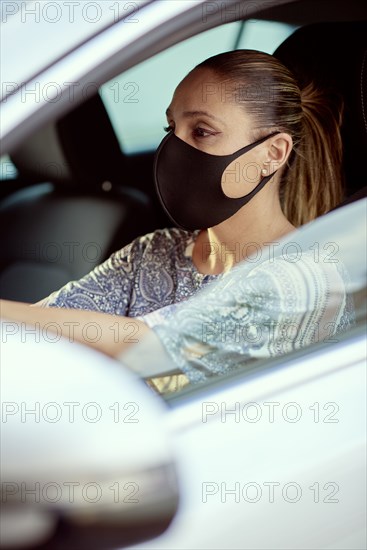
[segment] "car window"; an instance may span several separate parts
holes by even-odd
[[[238,41],[237,48],[240,49],[253,49],[263,51],[267,53],[272,54],[279,45],[291,34],[296,30],[297,26],[279,22],[258,20],[254,20],[250,19],[244,23],[241,34]]]
[[[0,157],[0,180],[5,180],[17,178],[18,172],[16,168],[8,155],[5,155]]]
[[[144,316],[145,322],[155,331],[164,347],[163,352],[149,355],[150,366],[156,361],[164,373],[175,365],[181,374],[159,377],[149,382],[161,393],[172,393],[182,389],[203,387],[220,376],[243,373],[260,363],[270,363],[280,356],[289,356],[307,348],[311,349],[320,342],[333,347],[345,334],[365,325],[366,319],[366,198],[323,216],[264,248],[258,248],[253,255],[185,301],[169,306]],[[136,362],[147,360],[147,356],[141,355],[138,348]]]
[[[198,35],[170,48],[120,75],[100,88],[100,94],[109,115],[121,147],[126,155],[155,149],[163,136],[163,128],[166,124],[165,113],[177,85],[187,73],[203,60],[218,53],[240,48],[258,49],[271,54],[276,48],[296,27],[287,24],[265,21],[249,20],[244,23],[236,22],[221,26]]]

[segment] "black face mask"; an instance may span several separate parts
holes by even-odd
[[[188,230],[203,229],[217,225],[233,215],[256,195],[272,177],[274,173],[262,178],[257,186],[248,194],[239,198],[231,198],[226,196],[222,189],[221,183],[223,172],[234,160],[279,132],[275,132],[252,143],[232,154],[223,156],[208,154],[197,149],[183,141],[171,133],[163,139],[156,152],[154,163],[154,177],[158,196],[167,214],[176,225]]]

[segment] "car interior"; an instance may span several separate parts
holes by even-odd
[[[71,280],[80,278],[136,237],[171,224],[161,208],[155,195],[152,172],[154,148],[128,153],[122,149],[112,121],[101,93],[97,93],[54,123],[44,126],[14,151],[8,160],[15,172],[2,179],[0,195],[1,226],[7,237],[3,241],[0,258],[0,298],[35,303]],[[309,20],[297,6],[281,6],[268,9],[256,17],[270,23],[281,22],[288,25],[292,33],[272,52],[296,74],[301,83],[305,83],[311,78],[322,86],[330,87],[344,97],[345,110],[342,132],[344,151],[345,203],[365,197],[363,160],[367,147],[367,70],[366,47],[367,21],[333,21],[304,24]],[[233,50],[241,44],[237,36],[233,36]],[[249,21],[240,25],[241,33]]]

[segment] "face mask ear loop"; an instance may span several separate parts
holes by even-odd
[[[238,198],[231,200],[241,200],[245,198],[249,201],[260,191],[273,176],[277,171],[276,169],[273,173],[267,176],[263,177],[254,189],[248,194]],[[280,133],[281,132],[277,131],[266,136],[261,138],[253,143],[244,147],[232,155],[234,160],[243,154],[244,154],[258,145],[264,142],[268,139]],[[226,195],[223,193],[224,197]]]
[[[231,155],[228,156],[233,158],[230,159],[232,160],[230,161],[235,160],[240,156],[251,150],[258,145],[259,145],[274,136],[280,133],[279,130],[268,135],[263,137],[256,141],[242,148]]]
[[[239,199],[240,200],[245,198],[248,199],[248,202],[260,191],[273,176],[276,172],[277,171],[276,169],[273,173],[267,176],[263,177],[257,185],[251,192],[246,195],[241,196]]]

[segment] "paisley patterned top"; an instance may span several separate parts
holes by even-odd
[[[199,232],[189,232],[176,228],[159,230],[139,238],[115,253],[106,261],[80,280],[71,282],[42,301],[38,305],[89,310],[131,317],[143,316],[160,308],[185,300],[210,281],[218,277],[214,275],[204,275],[198,272],[190,257],[195,239]]]
[[[182,374],[155,379],[154,387],[162,392],[180,388],[187,382],[201,382],[210,377],[240,368],[259,358],[280,355],[320,340],[333,339],[336,333],[346,330],[353,322],[353,307],[346,291],[346,275],[340,262],[331,262],[321,253],[316,262],[312,251],[267,258],[265,253],[257,262],[242,262],[224,275],[204,275],[198,272],[191,258],[192,250],[198,231],[192,233],[175,228],[160,230],[137,239],[110,257],[107,261],[77,282],[71,282],[41,302],[46,306],[85,309],[139,318],[146,322],[158,336],[172,362]]]

